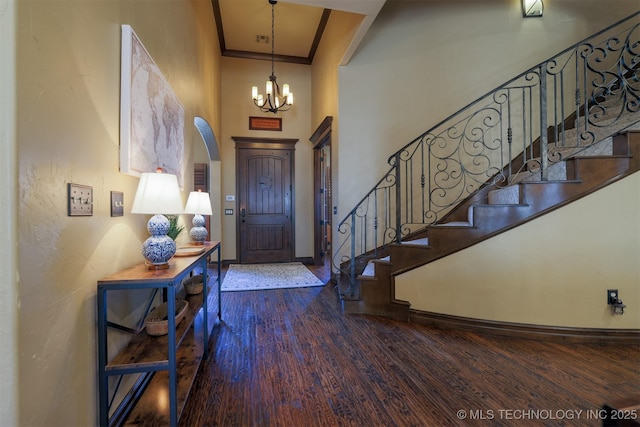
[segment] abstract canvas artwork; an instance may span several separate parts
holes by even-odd
[[[120,150],[120,171],[135,176],[145,172],[154,172],[158,168],[162,168],[164,172],[175,174],[178,178],[179,185],[183,187],[184,125],[184,108],[166,79],[130,25],[122,25],[121,94]]]

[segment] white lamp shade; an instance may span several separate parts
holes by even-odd
[[[140,179],[134,200],[132,206],[131,213],[142,214],[182,214],[184,210],[180,191],[176,175],[171,174],[161,173],[142,173]]]
[[[192,191],[194,192],[190,192],[187,202],[184,213],[189,214],[212,215],[212,209],[210,200],[209,193],[197,191]]]

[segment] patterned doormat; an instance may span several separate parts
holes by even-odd
[[[319,279],[301,263],[297,262],[293,263],[261,264],[231,264],[224,278],[221,289],[224,292],[276,289],[321,286],[325,284]]]

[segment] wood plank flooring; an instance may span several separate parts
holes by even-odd
[[[202,364],[180,422],[184,426],[481,426],[495,425],[516,426],[600,426],[598,409],[605,403],[640,394],[640,347],[631,345],[614,346],[544,342],[444,330],[376,317],[343,314],[333,284],[322,287],[261,291],[223,293],[223,321],[214,326],[210,344],[210,359]],[[324,280],[328,279],[326,271],[314,271]]]

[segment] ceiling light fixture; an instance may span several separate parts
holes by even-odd
[[[274,29],[274,23],[275,19],[274,7],[277,2],[276,0],[268,0],[271,5],[272,10],[271,59],[272,71],[270,76],[266,83],[266,98],[259,94],[257,85],[252,87],[252,98],[256,106],[263,112],[271,112],[275,114],[280,111],[288,111],[293,103],[293,95],[290,91],[288,84],[283,84],[281,91],[276,79],[274,71],[274,40],[275,36]]]

